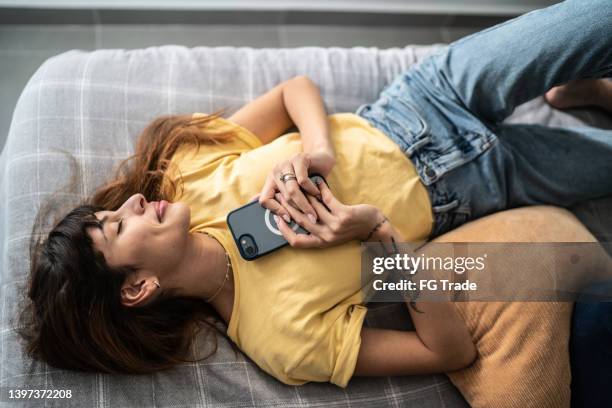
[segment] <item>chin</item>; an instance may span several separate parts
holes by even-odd
[[[190,225],[191,216],[191,212],[190,207],[186,204],[182,202],[175,202],[170,206],[172,206],[173,218],[176,217],[177,222],[183,225],[184,229],[188,230]]]

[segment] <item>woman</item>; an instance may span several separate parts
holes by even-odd
[[[198,321],[217,328],[209,318],[219,316],[228,326],[227,335],[264,370],[289,385],[326,380],[344,388],[352,375],[388,375],[452,371],[470,364],[477,352],[464,324],[449,303],[418,303],[410,311],[417,332],[402,332],[362,328],[365,312],[359,279],[360,241],[415,241],[432,238],[474,218],[515,206],[545,203],[568,206],[575,202],[612,192],[610,179],[612,143],[609,132],[591,128],[554,129],[537,126],[500,124],[517,105],[553,88],[546,96],[553,105],[610,104],[612,93],[608,82],[596,80],[553,87],[577,78],[593,78],[610,74],[610,3],[602,1],[570,1],[525,15],[459,40],[396,78],[373,104],[362,105],[356,114],[344,113],[327,117],[318,90],[305,76],[282,83],[225,120],[217,115],[156,118],[139,137],[134,165],[128,169],[125,161],[114,179],[97,191],[88,204],[72,210],[33,251],[30,287],[29,332],[24,333],[30,353],[56,366],[110,372],[149,372],[185,361]],[[224,221],[229,211],[258,196],[261,204],[276,214],[279,229],[290,245],[250,263],[241,259]],[[282,219],[286,217],[305,227],[310,235],[296,235]],[[323,174],[330,184],[315,185],[306,176],[314,171]],[[294,124],[301,131],[278,137]],[[559,171],[560,164],[570,167],[570,171]]]

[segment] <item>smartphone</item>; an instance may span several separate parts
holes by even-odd
[[[243,259],[248,260],[253,260],[285,246],[289,243],[283,236],[274,219],[274,214],[268,209],[264,207],[256,200],[228,212],[226,219],[228,225],[235,243]],[[289,227],[299,234],[309,234],[309,232],[300,226],[292,219]],[[308,177],[316,184],[316,180],[319,179],[327,183],[324,177],[318,173],[314,173]]]

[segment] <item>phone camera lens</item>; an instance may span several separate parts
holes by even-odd
[[[240,245],[244,254],[249,257],[253,257],[257,255],[258,253],[258,249],[257,245],[254,240],[253,237],[248,234],[244,234],[246,235],[241,236],[239,240],[240,240]]]

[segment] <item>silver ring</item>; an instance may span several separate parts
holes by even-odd
[[[285,173],[279,177],[280,181],[281,181],[284,183],[285,183],[289,180],[293,180],[291,179],[297,180],[297,176],[296,178],[295,174],[289,173]]]

